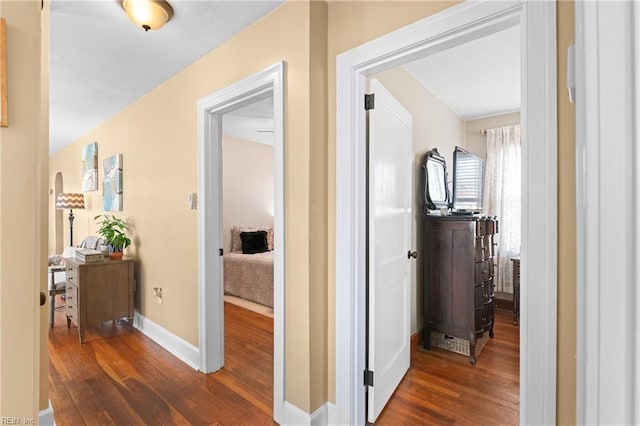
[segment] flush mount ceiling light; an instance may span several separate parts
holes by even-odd
[[[121,4],[126,13],[133,22],[140,26],[146,31],[158,29],[171,19],[173,15],[173,9],[165,0],[122,0]]]

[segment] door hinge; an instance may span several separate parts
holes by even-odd
[[[374,385],[374,372],[370,370],[365,370],[364,373],[364,385],[373,387]]]
[[[375,99],[375,94],[365,94],[365,110],[370,110],[374,109]]]
[[[224,253],[222,248],[220,248],[219,251],[219,256],[223,256]]]

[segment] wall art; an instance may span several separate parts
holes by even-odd
[[[122,166],[123,162],[123,158],[122,153],[103,159],[103,211],[122,211],[123,203],[123,170]]]
[[[93,142],[82,148],[82,192],[94,191],[98,189],[98,149],[97,142]]]

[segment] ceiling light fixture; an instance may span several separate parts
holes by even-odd
[[[140,26],[146,31],[158,29],[171,19],[173,15],[173,9],[165,0],[122,0],[121,5],[131,20],[136,24]]]

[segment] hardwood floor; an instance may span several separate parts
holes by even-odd
[[[86,331],[86,344],[79,345],[76,327],[67,329],[63,311],[56,311],[54,328],[50,330],[49,351],[50,366],[49,393],[57,425],[102,424],[132,425],[137,424],[272,424],[273,320],[242,308],[225,303],[226,356],[224,369],[218,373],[206,375],[196,372],[138,331],[128,332],[125,325],[104,324],[100,329]],[[439,349],[413,351],[411,368],[376,423],[383,425],[416,424],[430,425],[449,424],[518,424],[519,365],[518,358],[518,327],[511,324],[511,312],[498,310],[494,338],[489,341],[479,356],[476,366],[470,366],[467,357]]]
[[[85,332],[86,343],[79,345],[76,327],[67,329],[63,311],[57,311],[55,315],[55,327],[50,330],[49,349],[49,396],[54,410],[55,420],[58,425],[101,424],[131,425],[136,424],[272,424],[273,320],[269,318],[230,304],[225,304],[225,366],[222,371],[208,375],[198,373],[136,330],[130,333],[124,325],[104,324],[102,328]]]
[[[380,425],[407,425],[411,424],[436,425],[517,425],[519,421],[519,327],[512,324],[512,311],[496,310],[495,337],[489,340],[478,357],[475,367],[469,363],[468,357],[437,348],[426,351],[420,347],[412,348],[411,367],[376,422]]]

